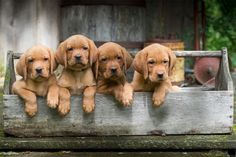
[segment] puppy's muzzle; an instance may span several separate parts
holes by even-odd
[[[117,68],[115,67],[111,67],[110,71],[111,69],[111,74],[114,75],[117,73]]]
[[[80,55],[76,55],[75,58],[77,63],[81,63],[81,56]]]
[[[41,67],[37,67],[35,70],[37,74],[42,74],[42,68]]]
[[[158,72],[157,75],[157,79],[159,80],[163,80],[164,78],[164,72]]]

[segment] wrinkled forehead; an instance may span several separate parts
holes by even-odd
[[[122,52],[121,47],[117,45],[113,44],[109,45],[105,45],[101,47],[99,47],[99,56],[105,56],[109,58],[113,58],[118,56],[122,56],[123,55]]]
[[[146,50],[148,53],[148,58],[153,58],[159,60],[164,59],[168,59],[169,57],[168,53],[169,49],[164,47],[161,48],[157,47],[150,47],[152,48],[147,48]]]
[[[72,37],[66,40],[67,43],[67,47],[84,47],[84,46],[88,47],[89,46],[88,39],[84,37]]]
[[[50,57],[49,52],[47,49],[39,47],[35,48],[32,48],[28,50],[26,54],[26,58],[28,58],[41,59],[46,57],[49,58]]]

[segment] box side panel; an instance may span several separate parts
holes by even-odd
[[[230,133],[233,122],[233,93],[228,91],[184,91],[170,93],[167,95],[165,103],[160,108],[154,108],[152,105],[151,93],[138,92],[134,94],[134,102],[132,107],[124,108],[111,96],[99,94],[96,95],[96,108],[94,112],[89,114],[83,113],[81,102],[82,102],[81,96],[72,96],[71,101],[71,111],[67,116],[63,117],[59,116],[56,110],[48,108],[48,107],[44,98],[38,98],[38,112],[36,116],[30,119],[24,112],[24,106],[22,101],[18,96],[12,95],[4,95],[4,131],[9,134],[22,137],[53,136],[60,136],[109,135],[139,135],[162,134],[213,134]]]

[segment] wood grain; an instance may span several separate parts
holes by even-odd
[[[60,117],[56,111],[48,108],[44,98],[38,98],[38,114],[33,118],[28,118],[24,112],[22,101],[16,95],[4,95],[4,131],[8,134],[21,137],[57,136],[85,136],[92,135],[96,136],[111,135],[145,135],[184,134],[210,134],[231,133],[231,128],[233,124],[233,92],[229,91],[201,91],[201,89],[192,88],[188,89],[186,88],[179,92],[173,92],[168,94],[165,103],[159,108],[152,108],[151,93],[137,92],[134,97],[134,103],[132,107],[126,108],[123,107],[115,101],[113,97],[106,95],[96,94],[96,108],[94,113],[88,114],[83,113],[81,105],[81,96],[72,96],[71,112],[65,117]]]
[[[142,28],[145,28],[145,8],[141,7],[133,6],[120,6],[98,5],[99,6],[93,5],[75,5],[62,8],[62,16],[61,25],[63,29],[61,31],[61,40],[64,40],[70,36],[76,34],[83,34],[96,41],[144,41],[145,35],[145,30]]]
[[[14,69],[14,62],[13,53],[12,51],[8,51],[7,56],[6,70],[4,82],[3,92],[6,94],[10,94],[11,93],[12,85],[16,80],[16,77]]]
[[[212,151],[186,152],[188,151],[182,152],[74,152],[69,151],[51,152],[32,152],[26,151],[28,152],[0,152],[0,156],[15,157],[23,157],[21,156],[28,157],[59,157],[57,156],[64,157],[111,157],[158,157],[184,157],[182,156],[187,157],[216,157],[214,156],[221,157],[228,157],[228,153],[225,151]]]
[[[97,137],[93,136],[85,137],[58,137],[50,138],[52,137],[30,138],[20,138],[10,137],[0,138],[0,150],[33,150],[37,151],[48,150],[52,151],[59,150],[83,150],[88,151],[95,150],[102,151],[100,150],[109,151],[115,150],[130,151],[138,151],[145,150],[143,151],[152,150],[156,151],[158,150],[162,150],[166,151],[167,149],[180,151],[181,150],[223,150],[227,149],[227,150],[236,148],[236,134],[230,135],[188,135],[180,136],[182,135],[174,136],[112,136],[103,136]]]

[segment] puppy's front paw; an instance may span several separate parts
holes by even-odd
[[[56,108],[58,105],[58,96],[48,96],[47,99],[47,105],[51,108]]]
[[[94,111],[95,107],[95,104],[93,103],[89,103],[91,104],[83,104],[83,108],[84,112],[89,113],[93,111]]]
[[[126,107],[131,106],[133,102],[133,89],[131,85],[127,83],[128,84],[125,84],[123,93],[122,98],[122,99],[121,103]]]
[[[68,100],[61,100],[58,106],[58,111],[61,116],[64,116],[70,112],[70,101]]]
[[[133,102],[133,93],[124,93],[122,101],[122,104],[126,107],[131,106]]]
[[[153,98],[153,106],[155,107],[159,107],[163,104],[164,100],[164,99]]]
[[[171,91],[176,92],[180,92],[181,90],[181,88],[177,86],[172,86]]]
[[[29,117],[32,117],[36,115],[37,111],[37,104],[36,103],[32,103],[26,102],[25,105],[25,111]]]

